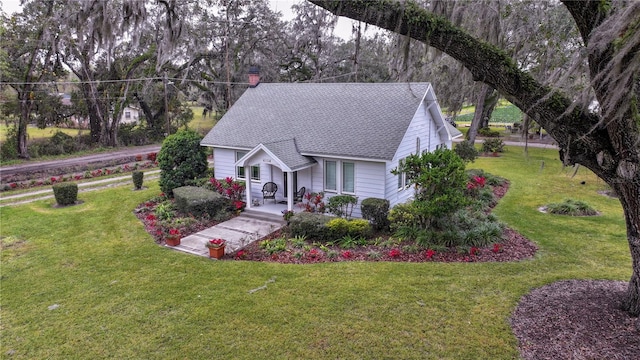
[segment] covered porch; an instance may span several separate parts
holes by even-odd
[[[285,211],[300,211],[295,202],[296,195],[303,191],[309,193],[312,185],[311,168],[318,163],[315,159],[299,154],[294,138],[281,141],[258,145],[235,162],[235,166],[244,168],[244,173],[249,179],[252,167],[259,166],[261,170],[259,185],[256,180],[248,180],[245,195],[247,209],[281,215]],[[266,195],[262,190],[267,183],[276,190]]]

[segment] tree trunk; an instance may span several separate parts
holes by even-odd
[[[483,121],[482,117],[485,113],[484,109],[489,92],[494,91],[491,87],[483,83],[477,98],[475,111],[474,114],[474,118],[472,119],[471,126],[467,135],[467,140],[472,144],[476,143],[474,142],[481,124]]]
[[[26,98],[30,95],[26,92],[22,94],[22,98],[19,100],[21,113],[17,128],[17,145],[18,157],[25,159],[29,159],[27,144],[27,126],[29,122],[30,114],[30,101]]]
[[[623,302],[623,309],[633,316],[640,316],[640,184],[631,182],[624,179],[616,179],[609,184],[616,192],[623,207],[627,231],[627,236],[632,259],[632,275],[629,284],[626,296]]]

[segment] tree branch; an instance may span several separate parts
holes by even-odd
[[[593,0],[584,1],[566,0],[561,0],[564,5],[569,11],[574,19],[579,30],[585,46],[587,45],[592,31],[602,23],[606,16],[605,15],[609,1]]]
[[[596,154],[603,150],[615,154],[606,131],[597,126],[600,120],[599,115],[586,111],[583,107],[575,106],[570,99],[558,90],[543,85],[537,81],[528,73],[519,69],[516,63],[502,50],[472,36],[447,20],[432,13],[411,1],[402,2],[382,0],[345,1],[310,0],[311,2],[324,8],[337,15],[369,23],[423,42],[446,53],[460,62],[473,74],[474,80],[483,82],[498,90],[510,101],[540,124],[559,143],[566,164],[581,163],[594,170],[599,167],[596,162]]]

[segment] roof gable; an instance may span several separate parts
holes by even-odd
[[[313,155],[391,160],[429,87],[429,83],[330,83],[326,84],[306,83],[263,83],[255,88],[248,89],[206,136],[202,141],[202,145],[251,149],[258,145],[294,139],[300,154]]]

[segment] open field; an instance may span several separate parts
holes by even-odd
[[[88,130],[84,130],[64,128],[55,127],[40,129],[34,126],[29,126],[27,132],[30,140],[52,137],[57,131],[61,131],[71,136],[76,136],[80,134],[87,134],[90,132]],[[4,142],[6,139],[8,128],[4,123],[0,127],[0,142]]]
[[[554,150],[530,149],[526,158],[520,148],[510,148],[500,158],[481,158],[470,165],[510,179],[512,187],[494,211],[497,216],[541,247],[535,259],[514,263],[446,263],[349,262],[296,265],[239,261],[215,261],[179,253],[156,245],[132,212],[136,205],[160,193],[156,181],[144,182],[150,189],[134,192],[128,187],[80,194],[81,205],[55,210],[52,199],[3,209],[0,214],[2,244],[1,353],[16,359],[155,358],[210,358],[265,359],[283,358],[518,359],[517,344],[508,320],[519,298],[534,288],[563,279],[610,279],[627,281],[631,273],[630,260],[620,202],[597,193],[605,184],[583,168],[572,179],[573,169],[563,169]],[[603,213],[599,217],[573,218],[540,213],[537,207],[569,197],[584,201]],[[266,289],[248,293],[266,283]]]

